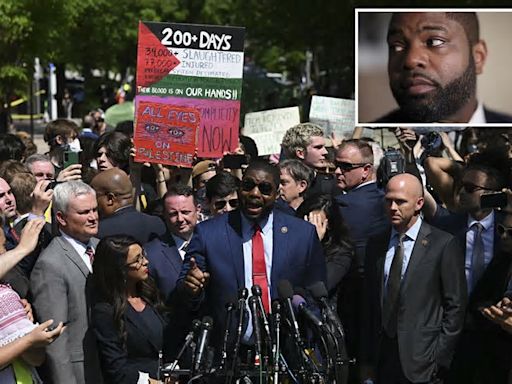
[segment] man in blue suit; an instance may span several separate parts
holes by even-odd
[[[149,271],[150,275],[155,281],[165,302],[169,302],[174,291],[182,266],[182,262],[186,252],[185,249],[189,242],[198,220],[200,209],[195,200],[192,188],[186,185],[177,184],[170,187],[164,198],[164,218],[167,228],[167,233],[159,238],[148,243],[144,246],[149,263]]]
[[[384,191],[377,185],[375,172],[373,151],[370,145],[362,140],[353,139],[345,141],[338,147],[335,160],[337,183],[338,188],[345,192],[336,197],[342,217],[348,227],[350,236],[355,246],[355,260],[352,264],[349,272],[342,282],[338,295],[338,311],[346,330],[347,340],[347,347],[351,356],[359,358],[359,343],[360,337],[362,287],[364,276],[365,254],[366,245],[369,238],[376,235],[389,224],[384,208]]]
[[[279,170],[266,162],[256,161],[249,165],[241,182],[239,193],[241,208],[201,223],[197,226],[188,248],[178,284],[178,289],[182,291],[192,305],[203,305],[206,311],[212,315],[214,322],[214,343],[219,344],[225,322],[225,303],[238,295],[238,291],[245,287],[249,289],[256,284],[262,287],[264,304],[277,297],[277,285],[280,280],[288,280],[294,286],[304,287],[318,281],[326,282],[326,271],[324,255],[314,226],[300,219],[285,214],[273,207],[278,193]],[[264,269],[260,266],[264,256]],[[246,341],[248,336],[245,329]]]

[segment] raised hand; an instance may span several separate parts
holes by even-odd
[[[190,268],[186,276],[185,281],[185,288],[188,293],[193,296],[199,295],[207,284],[210,276],[208,272],[204,272],[198,267],[194,258],[192,257],[190,260]]]

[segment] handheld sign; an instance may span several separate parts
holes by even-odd
[[[238,145],[238,136],[243,67],[243,46],[245,30],[243,28],[169,23],[139,22],[139,28],[136,99],[136,119],[134,141],[137,148],[136,160],[191,167],[195,152],[199,157],[220,157],[226,152],[235,150]]]

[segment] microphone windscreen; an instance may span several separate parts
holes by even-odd
[[[274,300],[272,304],[272,313],[279,313],[281,310],[281,304],[278,300]]]
[[[247,299],[248,295],[248,289],[246,288],[241,288],[239,291],[239,299],[245,299],[243,300]]]
[[[293,295],[292,301],[292,305],[295,310],[298,310],[301,304],[307,305],[305,304],[307,304],[305,300],[302,296],[295,294],[297,295]]]
[[[200,330],[201,324],[202,324],[200,320],[196,319],[195,318],[192,322],[192,330],[197,331],[199,328]]]
[[[212,317],[208,316],[204,316],[203,318],[203,322],[202,324],[203,328],[207,329],[211,329],[213,325],[213,321]]]
[[[278,284],[278,292],[280,299],[286,299],[290,298],[291,299],[293,295],[293,288],[291,284],[288,280],[280,280]]]
[[[308,288],[314,298],[316,299],[328,297],[328,292],[326,288],[324,283],[322,281],[318,281],[310,286]]]
[[[260,286],[258,285],[253,285],[251,289],[253,295],[261,297],[262,295],[262,291]]]

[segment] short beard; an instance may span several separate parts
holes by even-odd
[[[443,87],[440,87],[435,90],[423,95],[412,96],[393,90],[393,94],[398,104],[406,122],[413,122],[424,123],[439,122],[447,119],[461,109],[471,98],[476,92],[476,70],[474,61],[472,56],[470,55],[468,66],[461,76]]]

